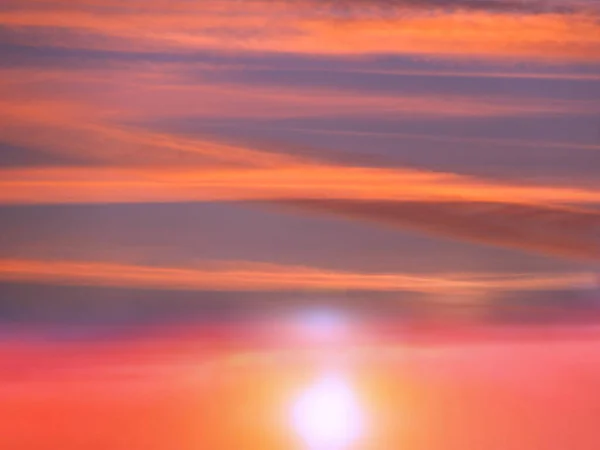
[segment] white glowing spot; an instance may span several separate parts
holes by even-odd
[[[300,315],[298,323],[301,328],[302,334],[307,337],[322,340],[337,339],[343,337],[348,331],[348,326],[347,322],[343,316],[332,311],[322,310],[306,311],[304,314]]]
[[[342,450],[358,438],[362,432],[363,420],[360,408],[351,387],[343,379],[336,375],[328,375],[323,378],[303,392],[293,406],[292,416],[293,424],[297,433],[306,444],[309,450]]]

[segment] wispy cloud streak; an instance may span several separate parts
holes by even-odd
[[[343,217],[369,221],[401,229],[406,229],[463,240],[563,257],[600,262],[600,212],[596,210],[584,210],[503,203],[436,202],[393,202],[322,199],[288,201],[287,204],[317,213],[334,214]]]
[[[263,86],[213,81],[190,77],[186,78],[182,72],[175,80],[167,67],[158,67],[154,78],[138,77],[125,71],[106,72],[106,77],[86,77],[85,73],[65,73],[63,79],[37,83],[44,88],[38,89],[34,83],[39,76],[35,71],[1,71],[5,76],[32,80],[31,84],[16,80],[10,83],[5,80],[0,86],[0,90],[6,98],[1,105],[2,114],[11,117],[26,119],[29,113],[34,118],[41,115],[47,120],[57,120],[56,111],[75,111],[85,119],[122,120],[145,120],[170,117],[278,119],[300,117],[353,117],[378,116],[432,119],[455,118],[538,117],[552,117],[574,115],[597,115],[600,111],[598,104],[592,100],[553,99],[533,96],[524,98],[508,95],[461,95],[450,92],[441,94],[423,93],[383,93],[357,89],[337,89],[314,86],[307,88],[288,86]],[[140,72],[146,68],[139,66]]]
[[[224,2],[187,3],[170,6],[161,3],[127,4],[121,8],[99,8],[97,3],[77,7],[64,3],[54,9],[26,2],[21,7],[0,11],[0,24],[13,32],[11,39],[35,45],[55,45],[71,47],[146,50],[162,49],[187,51],[201,49],[341,55],[390,54],[417,54],[490,58],[524,58],[596,61],[600,59],[599,27],[593,9],[589,8],[536,8],[534,2],[486,2],[487,7],[478,7],[485,2],[463,1],[457,4],[437,1],[423,3],[405,2],[382,9],[376,6],[382,2],[371,3],[375,8],[361,7],[346,8],[317,6],[315,2]]]
[[[594,204],[600,202],[599,189],[504,183],[449,173],[357,167],[350,167],[307,164],[255,169],[209,168],[189,169],[177,168],[96,168],[90,167],[23,169],[4,169],[0,178],[0,203],[41,203],[106,202],[217,201],[317,199],[378,200],[439,202],[444,201],[491,202],[513,204],[555,205],[564,204]]]
[[[583,259],[598,260],[598,212],[592,208],[600,202],[598,186],[574,187],[508,182],[421,170],[339,166],[283,151],[279,153],[203,137],[183,137],[138,125],[185,117],[219,119],[359,118],[364,117],[425,120],[523,118],[536,119],[598,114],[600,108],[594,100],[574,100],[551,96],[469,95],[414,93],[384,95],[376,90],[355,90],[227,82],[203,75],[195,64],[164,64],[158,61],[140,66],[124,64],[101,69],[40,71],[28,69],[3,69],[6,79],[1,83],[0,126],[2,142],[79,158],[87,167],[1,169],[0,174],[0,204],[32,204],[215,201],[248,202],[289,207],[311,214],[330,214],[465,240]],[[234,54],[288,53],[294,56],[423,55],[427,56],[591,62],[600,61],[600,27],[594,9],[580,6],[542,8],[539,2],[496,1],[485,4],[470,0],[449,4],[441,0],[421,2],[330,2],[317,12],[314,2],[236,2],[222,1],[173,4],[159,1],[144,4],[86,1],[79,4],[36,1],[12,2],[0,10],[0,26],[9,43],[109,49],[117,53],[138,50],[175,55],[203,50],[227,51]],[[454,77],[547,78],[534,73],[512,75],[504,71],[463,73],[446,69],[436,74]],[[456,138],[454,142],[537,146],[537,141]],[[593,81],[594,75],[551,75],[547,77]],[[402,136],[447,141],[454,139],[416,134]],[[569,148],[570,143],[550,142],[547,147]],[[573,144],[573,148],[598,149],[594,144]],[[428,75],[408,69],[398,74]]]
[[[342,272],[308,267],[287,266],[239,261],[229,262],[206,262],[196,267],[157,267],[105,262],[82,261],[2,259],[0,263],[0,280],[16,282],[37,282],[55,284],[144,288],[175,290],[238,291],[338,291],[353,290],[376,291],[403,291],[419,293],[444,294],[455,292],[491,292],[519,290],[524,291],[540,291],[581,286],[593,280],[589,274],[574,273],[544,274],[433,274],[363,273]]]
[[[600,212],[585,205],[600,203],[600,191],[595,189],[509,184],[451,174],[419,171],[358,168],[307,164],[263,169],[212,169],[98,168],[16,169],[3,171],[0,180],[0,202],[8,204],[148,202],[220,201],[260,201],[316,213],[327,213],[461,239],[540,252],[553,255],[595,260],[600,260]]]

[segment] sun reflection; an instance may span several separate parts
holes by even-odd
[[[292,418],[294,428],[309,450],[343,450],[359,438],[363,431],[364,422],[359,404],[352,388],[344,378],[337,374],[327,374],[302,393],[293,405]]]

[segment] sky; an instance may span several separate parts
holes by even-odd
[[[0,11],[0,447],[17,450],[99,448],[129,449],[200,448],[300,448],[261,409],[319,371],[321,360],[348,348],[358,351],[348,358],[380,427],[364,448],[450,449],[595,449],[600,445],[592,423],[600,402],[585,395],[596,387],[600,369],[596,323],[600,291],[600,6],[593,0],[3,0]],[[347,318],[357,332],[331,348],[288,336],[298,316],[314,309]],[[395,403],[412,410],[414,425],[397,426]],[[263,360],[286,350],[299,357],[288,365]],[[475,330],[458,336],[439,331],[457,326]],[[231,361],[244,365],[247,377],[236,378]],[[456,413],[445,399],[459,399],[465,411]],[[303,344],[323,355],[303,359]],[[385,352],[404,348],[400,361]],[[248,411],[238,405],[249,394]]]

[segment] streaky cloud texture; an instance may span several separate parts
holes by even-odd
[[[104,72],[105,76],[87,76],[86,72],[57,74],[45,80],[36,70],[22,71],[4,70],[6,77],[0,88],[6,94],[2,114],[27,119],[28,115],[55,120],[61,117],[54,112],[76,112],[87,119],[124,120],[190,116],[200,118],[248,118],[259,119],[305,117],[345,117],[375,115],[403,118],[463,118],[524,117],[576,115],[596,115],[600,109],[597,103],[589,99],[576,100],[502,95],[482,95],[410,93],[382,93],[365,90],[319,87],[300,88],[289,86],[262,86],[204,80],[171,75],[169,67],[160,66],[149,69],[140,64],[139,71],[154,70],[154,76],[137,76],[135,68]]]
[[[449,202],[455,201],[542,205],[594,204],[600,202],[600,191],[594,187],[575,187],[509,183],[454,174],[413,169],[390,169],[303,164],[271,168],[244,169],[230,168],[206,168],[189,169],[178,167],[164,168],[120,167],[15,168],[2,170],[0,203],[46,203],[206,201],[337,199]]]
[[[600,57],[598,24],[593,9],[587,8],[563,11],[530,12],[509,7],[503,10],[494,5],[512,5],[504,2],[492,2],[489,8],[472,8],[484,2],[463,2],[456,8],[444,8],[445,2],[440,5],[408,3],[382,10],[356,7],[346,14],[335,7],[320,7],[316,2],[238,2],[224,1],[198,4],[181,3],[177,5],[126,3],[121,9],[109,8],[96,11],[63,3],[54,9],[26,2],[0,12],[0,24],[9,30],[10,41],[38,45],[75,46],[85,48],[128,48],[138,50],[158,49],[188,51],[196,49],[337,55],[404,54],[490,58],[523,58],[597,61]],[[95,1],[91,6],[99,7]]]
[[[600,214],[596,209],[580,207],[600,203],[600,194],[596,189],[507,184],[451,174],[409,170],[371,169],[308,165],[249,170],[208,168],[195,170],[142,168],[4,169],[1,184],[3,194],[0,202],[12,204],[139,202],[226,201],[273,201],[277,204],[314,212],[336,213],[343,217],[358,218],[434,234],[574,258],[600,260]],[[581,204],[579,208],[569,207],[568,204]]]
[[[589,274],[576,273],[560,274],[437,274],[351,273],[308,267],[299,267],[242,261],[218,262],[205,261],[194,267],[170,267],[148,266],[109,262],[41,260],[20,260],[0,259],[0,280],[14,282],[33,282],[55,284],[143,288],[174,290],[229,291],[340,291],[352,290],[365,291],[400,291],[446,295],[454,293],[485,293],[501,291],[543,291],[555,289],[570,289],[591,284],[594,278]]]
[[[318,213],[338,214],[343,217],[356,218],[395,227],[413,229],[417,231],[495,245],[504,246],[570,258],[600,261],[600,213],[595,210],[583,210],[502,203],[436,202],[417,202],[363,201],[328,199],[316,199],[312,200],[291,200],[288,204]]]

